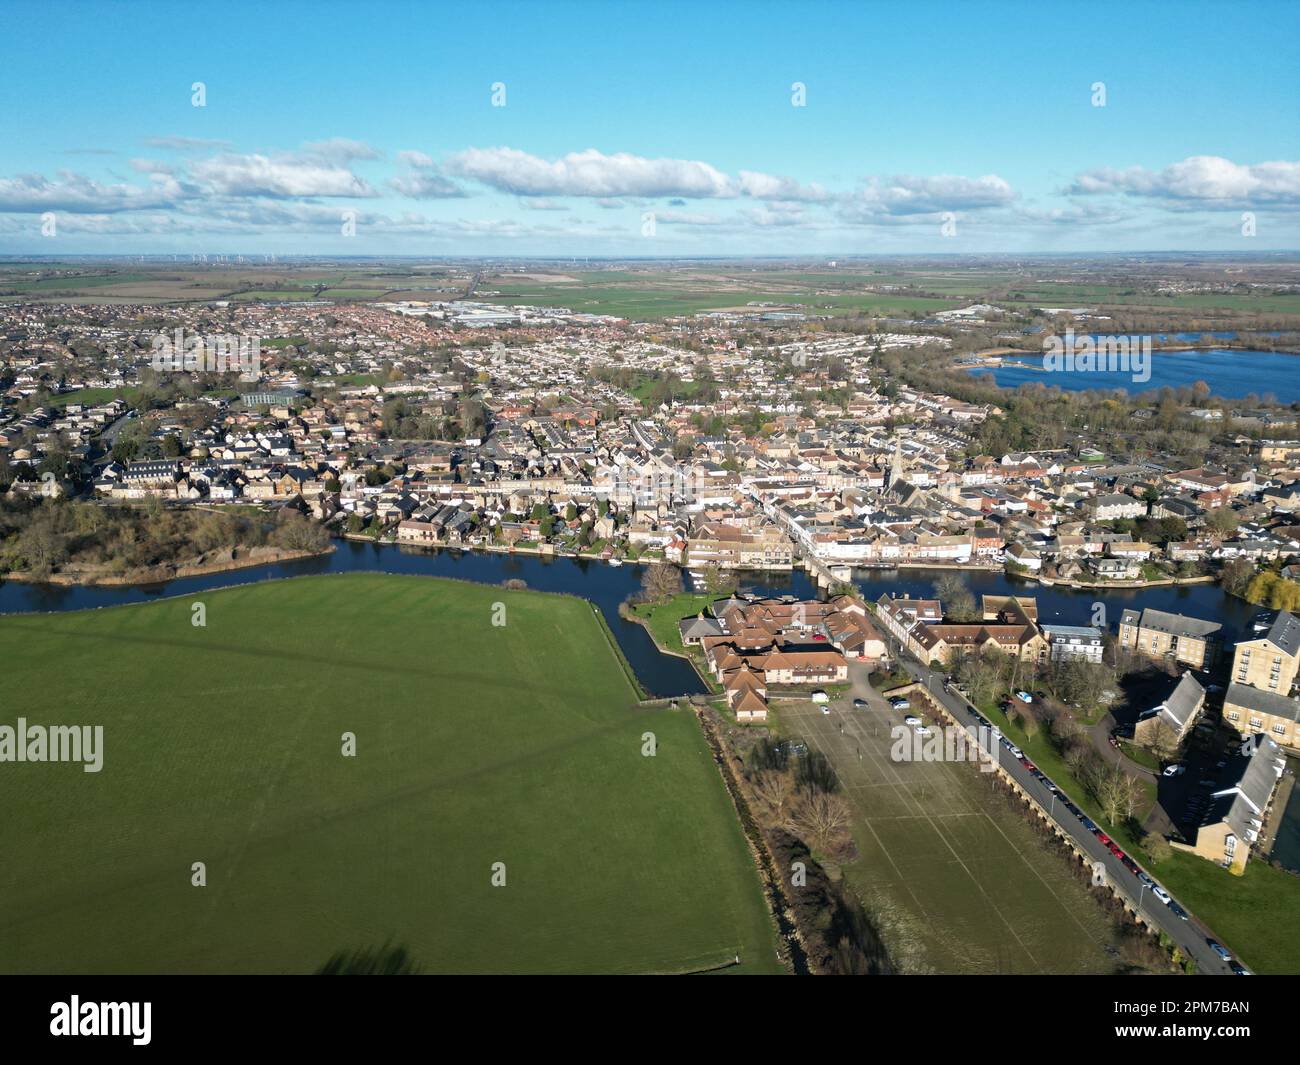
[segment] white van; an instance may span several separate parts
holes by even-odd
[[[825,703],[829,702],[829,696],[825,691],[819,690],[811,692],[811,700],[815,703]]]

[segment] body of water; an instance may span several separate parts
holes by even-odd
[[[513,578],[524,580],[530,589],[576,595],[592,602],[602,613],[646,691],[662,696],[700,693],[706,690],[688,660],[660,653],[644,627],[618,617],[618,605],[640,588],[642,566],[613,567],[592,560],[410,548],[339,541],[331,555],[181,579],[150,586],[85,587],[7,582],[0,584],[0,613],[51,612],[98,608],[144,602],[285,577],[346,572],[383,572],[448,577],[496,585]],[[1101,619],[1113,632],[1124,607],[1150,607],[1221,622],[1226,643],[1247,636],[1257,607],[1224,594],[1216,584],[1101,591],[1045,587],[998,572],[961,571],[974,594],[1017,594],[1037,598],[1041,623],[1088,624]],[[855,585],[872,602],[885,593],[930,597],[936,580],[951,570],[855,570]],[[759,594],[815,598],[815,587],[804,572],[740,574],[741,589]]]
[[[1272,396],[1278,403],[1300,402],[1300,356],[1260,351],[1217,349],[1151,352],[1150,379],[1137,383],[1129,370],[1068,371],[1058,370],[1054,372],[1036,368],[1044,365],[1044,355],[1017,354],[1004,357],[1020,365],[1006,364],[995,369],[975,368],[971,372],[992,375],[997,386],[1011,388],[1035,383],[1065,391],[1120,390],[1133,395],[1165,387],[1189,387],[1198,381],[1205,381],[1213,395],[1228,399],[1241,399],[1253,393],[1261,398]]]

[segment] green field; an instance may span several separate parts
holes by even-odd
[[[737,971],[776,972],[775,942],[750,854],[696,721],[685,711],[636,709],[634,691],[590,605],[580,600],[427,578],[357,574],[257,584],[140,606],[0,619],[0,724],[103,724],[105,761],[96,775],[70,764],[1,764],[0,972],[312,972],[337,952],[400,945],[424,971],[684,972],[720,966],[741,955]],[[191,887],[191,866],[206,862],[207,887]],[[357,757],[341,756],[343,733],[356,734]],[[657,736],[657,756],[641,755],[646,731]],[[489,883],[496,862],[506,863],[506,886]],[[206,627],[190,624],[195,602],[205,603]],[[491,624],[495,603],[505,604],[505,626]]]

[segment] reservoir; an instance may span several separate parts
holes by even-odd
[[[1300,402],[1300,356],[1273,352],[1214,348],[1206,350],[1152,351],[1150,358],[1150,379],[1134,383],[1132,372],[1125,370],[1100,370],[1089,372],[1044,371],[1044,355],[1027,353],[1004,356],[1006,362],[998,368],[973,368],[971,372],[980,375],[991,375],[998,386],[1012,389],[1024,384],[1038,384],[1071,392],[1093,390],[1120,390],[1133,396],[1166,387],[1189,387],[1202,380],[1209,386],[1212,395],[1228,399],[1241,399],[1251,395],[1285,404]]]

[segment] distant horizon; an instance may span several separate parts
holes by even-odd
[[[1180,249],[1116,251],[930,252],[828,253],[788,253],[693,255],[581,255],[536,253],[509,255],[391,253],[349,254],[231,251],[208,252],[209,261],[194,260],[190,254],[169,252],[70,252],[62,255],[44,254],[0,253],[0,261],[27,262],[60,262],[86,259],[175,262],[193,266],[214,265],[233,265],[223,260],[234,257],[247,259],[246,265],[264,264],[273,260],[485,262],[548,262],[572,264],[586,262],[668,263],[675,262],[769,262],[816,260],[830,267],[829,259],[862,262],[878,259],[1059,259],[1191,257],[1236,260],[1283,260],[1300,257],[1300,248],[1245,252]],[[224,261],[210,261],[215,255]]]

